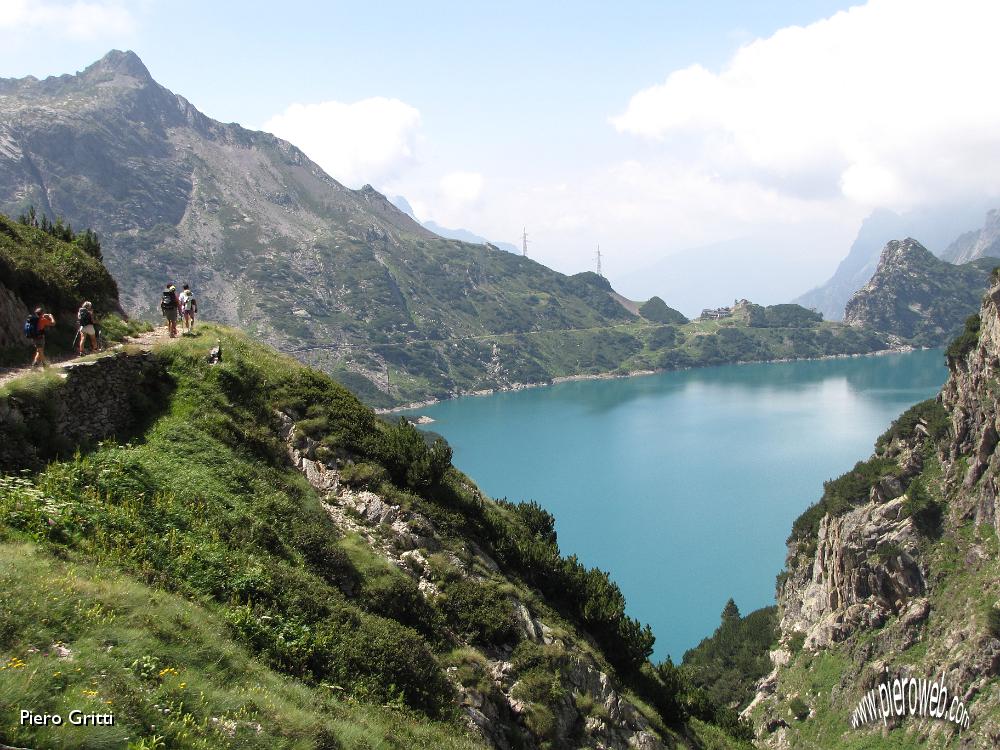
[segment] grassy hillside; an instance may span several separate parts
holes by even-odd
[[[28,311],[40,305],[55,315],[56,328],[47,334],[49,355],[68,352],[70,343],[77,329],[75,314],[83,300],[91,301],[102,324],[106,338],[114,341],[137,326],[125,324],[120,312],[117,284],[99,258],[90,253],[83,242],[67,241],[41,229],[25,225],[0,214],[0,319],[3,329],[0,333],[0,364],[21,364],[30,361],[33,351],[22,333],[23,320]]]
[[[201,337],[172,344],[157,352],[172,383],[158,417],[130,443],[105,442],[83,455],[64,454],[38,474],[0,476],[0,554],[9,595],[0,606],[0,694],[7,705],[56,710],[79,705],[114,707],[115,731],[100,736],[111,746],[125,737],[139,747],[336,747],[472,747],[455,691],[495,691],[484,672],[489,659],[508,658],[527,714],[510,732],[525,731],[544,747],[565,747],[581,729],[560,725],[567,711],[594,711],[572,688],[574,666],[584,655],[623,683],[639,709],[668,742],[683,742],[680,732],[719,734],[697,721],[683,730],[687,709],[668,668],[657,670],[645,661],[653,645],[650,631],[625,616],[622,595],[606,575],[559,555],[551,517],[538,507],[489,501],[451,465],[446,444],[428,444],[408,423],[384,423],[332,380],[228,330],[205,326]],[[293,417],[298,441],[339,469],[344,482],[428,519],[435,540],[422,542],[436,596],[422,596],[414,579],[387,561],[377,546],[334,520],[302,474],[289,465],[277,410]],[[56,727],[20,727],[12,715],[0,716],[0,740],[22,747],[86,746],[100,729],[87,734]],[[555,643],[534,643],[520,634],[513,603],[522,602],[552,629]],[[224,362],[211,367],[205,355],[220,341]]]
[[[84,299],[91,300],[99,312],[118,310],[118,289],[116,283],[100,260],[84,250],[80,244],[60,239],[40,229],[27,226],[0,214],[0,278],[5,286],[31,306],[43,305],[52,310],[76,310]]]

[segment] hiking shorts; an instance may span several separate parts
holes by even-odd
[[[96,330],[93,324],[89,324],[80,328],[80,332],[85,335],[92,336],[96,336]]]
[[[177,308],[162,308],[163,315],[167,321],[172,323],[177,321]]]
[[[45,344],[45,334],[40,335],[36,336],[31,339],[33,345],[36,351],[44,350]]]

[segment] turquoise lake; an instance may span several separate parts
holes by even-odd
[[[629,614],[652,626],[656,639],[655,658],[680,660],[684,652],[714,630],[727,599],[733,597],[743,613],[774,603],[774,579],[784,563],[785,543],[793,520],[822,494],[822,481],[837,476],[871,454],[875,438],[907,407],[936,393],[948,375],[940,349],[889,355],[813,361],[728,366],[611,380],[590,380],[449,401],[412,411],[435,419],[427,428],[444,435],[454,448],[454,462],[492,496],[536,501],[555,515],[562,554],[576,554],[585,564],[608,570],[627,598]]]

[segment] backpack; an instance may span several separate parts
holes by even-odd
[[[77,316],[77,321],[79,326],[82,327],[92,324],[93,320],[92,314],[87,308],[79,308]]]
[[[161,309],[173,309],[177,307],[177,298],[175,292],[168,290],[163,292],[161,302]]]
[[[181,301],[184,312],[197,312],[197,303],[194,295],[189,293],[185,295],[182,294]]]
[[[39,317],[32,313],[25,321],[24,326],[24,335],[29,338],[37,338],[40,334],[38,329]]]

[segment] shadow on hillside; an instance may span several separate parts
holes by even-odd
[[[177,383],[158,362],[146,360],[135,365],[132,372],[104,374],[98,368],[112,368],[109,358],[88,363],[96,374],[74,378],[55,368],[36,372],[6,384],[0,392],[0,472],[38,471],[51,461],[71,458],[76,454],[86,455],[104,441],[126,442],[143,435],[168,408]]]

